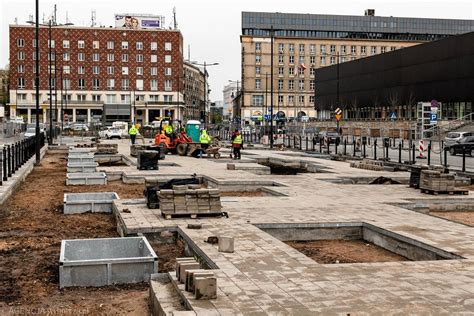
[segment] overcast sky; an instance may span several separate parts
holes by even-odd
[[[70,21],[79,26],[90,25],[91,11],[95,9],[98,24],[108,26],[114,24],[114,13],[141,13],[165,15],[167,27],[172,24],[172,9],[176,6],[178,25],[184,37],[184,52],[187,59],[187,46],[191,46],[191,60],[210,63],[218,62],[220,65],[209,68],[212,101],[221,100],[223,86],[227,84],[229,79],[240,79],[240,53],[241,11],[329,14],[363,15],[365,9],[372,8],[376,10],[376,15],[383,16],[471,19],[474,13],[474,0],[408,0],[391,1],[377,0],[368,1],[348,0],[318,1],[314,0],[242,0],[238,1],[228,0],[130,0],[126,1],[122,0],[67,0],[45,1],[40,0],[40,17],[44,13],[47,19],[52,13],[54,4],[58,5],[58,23],[65,23],[66,11]],[[24,24],[35,11],[34,0],[0,0],[0,69],[8,63],[8,26],[17,18],[19,24]]]

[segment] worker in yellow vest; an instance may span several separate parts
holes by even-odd
[[[135,125],[132,124],[128,132],[131,140],[131,144],[134,145],[135,143],[137,133],[138,135],[138,130],[135,126]]]
[[[233,134],[232,139],[233,155],[233,159],[241,159],[241,150],[243,147],[243,140],[241,134],[237,129]]]
[[[209,135],[207,134],[207,130],[203,129],[201,132],[199,140],[201,145],[200,158],[202,158],[202,154],[204,150],[206,150],[209,146],[211,139]]]

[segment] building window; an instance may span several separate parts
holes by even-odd
[[[284,56],[283,55],[279,55],[278,58],[278,60],[279,64],[283,64],[284,62]]]
[[[36,45],[36,39],[33,39],[32,42],[32,47],[34,47],[35,49]]]
[[[326,57],[324,56],[322,57],[320,57],[320,65],[322,66],[326,65]]]
[[[292,76],[295,74],[295,68],[291,67],[289,69],[289,75]]]
[[[372,46],[371,49],[371,55],[375,55],[377,52],[377,47],[376,46]]]
[[[299,44],[299,54],[304,54],[305,50],[305,44]]]
[[[279,76],[283,76],[284,74],[284,68],[283,67],[279,67],[278,70],[278,74]]]
[[[113,90],[115,85],[115,80],[113,79],[107,79],[107,89],[109,90]]]
[[[108,104],[112,104],[116,103],[116,95],[114,94],[108,94],[107,93],[106,98]]]
[[[172,74],[172,68],[168,67],[165,67],[165,76],[171,76]]]
[[[278,104],[280,105],[284,104],[283,103],[284,96],[280,95],[278,95]]]
[[[295,44],[291,43],[289,45],[289,53],[292,54],[294,53],[294,45]]]
[[[129,49],[128,48],[128,42],[126,41],[122,41],[121,46],[123,50]]]
[[[78,40],[77,45],[78,43],[78,48],[80,49],[84,49],[85,47],[85,41],[83,40]]]
[[[93,74],[99,74],[100,72],[100,67],[98,66],[93,66],[92,69]]]
[[[17,95],[17,99],[20,101],[26,101],[27,95],[26,93],[20,93],[18,94]]]
[[[128,54],[122,54],[122,62],[128,62]]]
[[[122,75],[128,75],[129,74],[128,67],[122,67]]]
[[[300,91],[304,91],[305,89],[305,81],[303,80],[299,80],[299,89]]]
[[[316,63],[316,56],[310,56],[310,64],[313,65]]]
[[[356,46],[352,45],[351,48],[351,54],[354,55],[356,54]]]
[[[321,54],[325,54],[326,52],[326,45],[320,45],[320,52]]]
[[[95,90],[99,90],[100,86],[100,80],[98,78],[94,78],[93,81],[93,89]]]
[[[70,79],[66,79],[68,78],[64,79],[63,78],[62,86],[63,84],[63,89],[68,90],[72,89],[71,88],[70,81]]]
[[[139,54],[137,55],[136,56],[136,62],[143,62],[143,55]]]
[[[21,64],[17,66],[17,72],[20,73],[24,73],[25,67],[23,64]]]
[[[109,75],[113,75],[114,73],[114,67],[112,66],[108,66],[107,69],[107,74]]]
[[[386,47],[384,46],[381,47],[381,52],[382,54],[386,52]]]
[[[264,97],[263,95],[252,95],[252,105],[257,106],[261,106],[263,105]]]
[[[128,90],[129,88],[129,79],[122,79],[122,90]]]
[[[63,52],[63,61],[70,61],[70,54],[69,52],[65,52],[64,54]]]
[[[93,48],[94,49],[99,49],[99,41],[93,41],[93,46],[92,44]]]
[[[33,60],[36,60],[37,57],[35,56],[37,56],[35,51],[34,53],[33,51]],[[41,58],[41,53],[39,53],[39,57]],[[20,51],[19,53],[21,53]]]
[[[256,79],[255,82],[255,89],[259,90],[260,88],[261,90],[261,79]]]
[[[310,54],[312,55],[316,53],[316,45],[314,44],[310,44]]]
[[[164,101],[165,103],[169,103],[173,102],[173,95],[164,95]]]
[[[165,80],[164,85],[164,90],[167,91],[172,91],[172,81],[170,80]]]
[[[292,55],[290,55],[289,58],[289,62],[290,64],[294,64],[294,59],[296,58]]]
[[[330,45],[330,53],[333,54],[336,52],[336,45]]]
[[[149,95],[149,101],[155,102],[159,102],[159,95]]]
[[[256,75],[261,75],[261,67],[256,67],[255,69]]]
[[[255,43],[255,50],[256,52],[260,52],[261,50],[261,43],[259,42],[257,43]]]
[[[288,90],[294,90],[294,80],[289,80],[288,83]]]
[[[340,62],[343,63],[347,60],[346,59],[343,55],[343,57],[341,57]]]
[[[68,49],[70,48],[70,44],[69,40],[63,40],[63,48]]]
[[[288,96],[288,105],[294,105],[294,97],[295,96],[292,95]]]
[[[305,96],[300,96],[298,97],[299,101],[299,104],[304,104],[305,102]]]
[[[85,94],[78,94],[77,97],[77,101],[82,102],[86,101],[87,95]]]
[[[342,54],[346,54],[347,50],[346,52],[346,46],[344,45],[343,44],[340,48],[340,50]]]
[[[131,103],[130,96],[129,94],[122,94],[120,95],[121,99],[121,103],[124,104],[129,104]]]
[[[315,98],[314,96],[310,96],[309,99],[310,104],[314,104]]]
[[[17,47],[24,47],[24,39],[17,39]]]
[[[136,50],[143,50],[143,42],[136,42]]]
[[[155,91],[159,90],[158,89],[158,81],[154,79],[150,80],[150,90]]]
[[[55,48],[55,41],[53,40],[48,40],[48,48]]]
[[[78,66],[78,74],[85,74],[85,66]]]
[[[315,68],[310,68],[310,75],[313,76],[315,75]]]
[[[99,60],[99,53],[95,53],[91,56],[93,56],[93,60],[94,62],[98,62]]]
[[[151,76],[157,76],[157,67],[151,67],[150,70]]]
[[[304,64],[305,59],[304,56],[299,56],[299,64]]]
[[[151,42],[150,47],[150,48],[152,51],[156,51],[158,46],[157,43],[158,42]]]
[[[171,55],[165,55],[165,63],[171,63]]]
[[[284,45],[283,43],[279,43],[278,47],[279,53],[279,54],[283,54],[284,52]]]
[[[24,60],[25,58],[25,52],[21,51],[20,52],[19,51],[17,55],[18,59],[19,60]]]
[[[331,56],[330,59],[330,65],[334,65],[335,64],[335,60],[336,60],[334,56]]]
[[[361,46],[361,55],[366,55],[366,48],[368,47],[364,46]]]
[[[114,55],[113,53],[109,53],[108,55],[107,53],[107,61],[109,62],[113,62],[114,60]]]
[[[97,102],[101,101],[101,95],[99,94],[92,94],[92,101]]]
[[[25,87],[25,79],[23,77],[19,77],[18,80],[17,88],[20,89],[24,89]]]
[[[143,67],[136,67],[136,74],[139,75],[143,75]]]
[[[171,51],[172,49],[172,43],[170,42],[165,42],[165,51]]]
[[[64,65],[62,70],[64,74],[70,74],[70,66],[68,65]]]
[[[152,63],[156,63],[157,61],[157,55],[151,55],[151,61]]]
[[[256,55],[255,58],[256,64],[260,64],[261,62],[261,56],[260,55]]]
[[[315,80],[310,80],[310,90],[313,91],[315,90]]]
[[[112,41],[107,41],[107,49],[111,50],[114,49],[114,42]]]
[[[284,80],[280,79],[278,81],[278,90],[283,90],[283,81]]]
[[[143,79],[138,79],[136,80],[136,84],[135,86],[136,90],[141,91],[143,91],[144,87],[143,83]],[[138,95],[140,96],[136,96],[136,99],[142,101],[144,101],[144,96],[142,95]]]
[[[85,59],[85,54],[83,53],[78,53],[78,61],[84,61]]]
[[[395,46],[391,46],[390,49],[390,51],[395,51],[396,49],[396,47]]]

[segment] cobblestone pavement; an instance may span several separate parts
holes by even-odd
[[[244,150],[244,159],[272,157],[290,160],[304,160],[327,168],[328,173],[307,173],[296,175],[258,175],[240,170],[226,170],[226,163],[210,159],[197,159],[185,157],[167,156],[165,161],[174,162],[179,166],[162,166],[158,172],[139,171],[134,167],[100,167],[106,171],[120,171],[130,176],[189,175],[195,173],[221,181],[273,181],[281,185],[271,188],[287,196],[239,197],[222,197],[223,207],[230,218],[186,219],[164,220],[157,210],[147,209],[143,201],[116,200],[117,211],[127,207],[131,213],[116,212],[126,232],[160,231],[167,227],[179,227],[218,267],[218,299],[208,301],[189,300],[197,314],[276,314],[280,315],[349,314],[359,315],[368,314],[474,314],[474,228],[399,207],[394,204],[412,199],[438,199],[402,185],[360,185],[336,184],[324,180],[352,177],[409,177],[408,173],[377,172],[351,168],[348,163],[299,156],[292,153],[263,150]],[[254,224],[297,223],[362,223],[370,224],[460,256],[466,259],[395,262],[391,263],[319,264],[258,228]],[[235,236],[235,253],[220,253],[215,245],[205,243],[204,239],[214,235]],[[199,230],[186,229],[189,222],[201,222],[204,227]],[[118,146],[121,153],[129,155],[128,143],[121,141]],[[446,197],[473,201],[471,196]]]

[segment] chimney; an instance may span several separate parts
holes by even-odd
[[[365,12],[365,16],[375,16],[375,9],[366,9]]]

